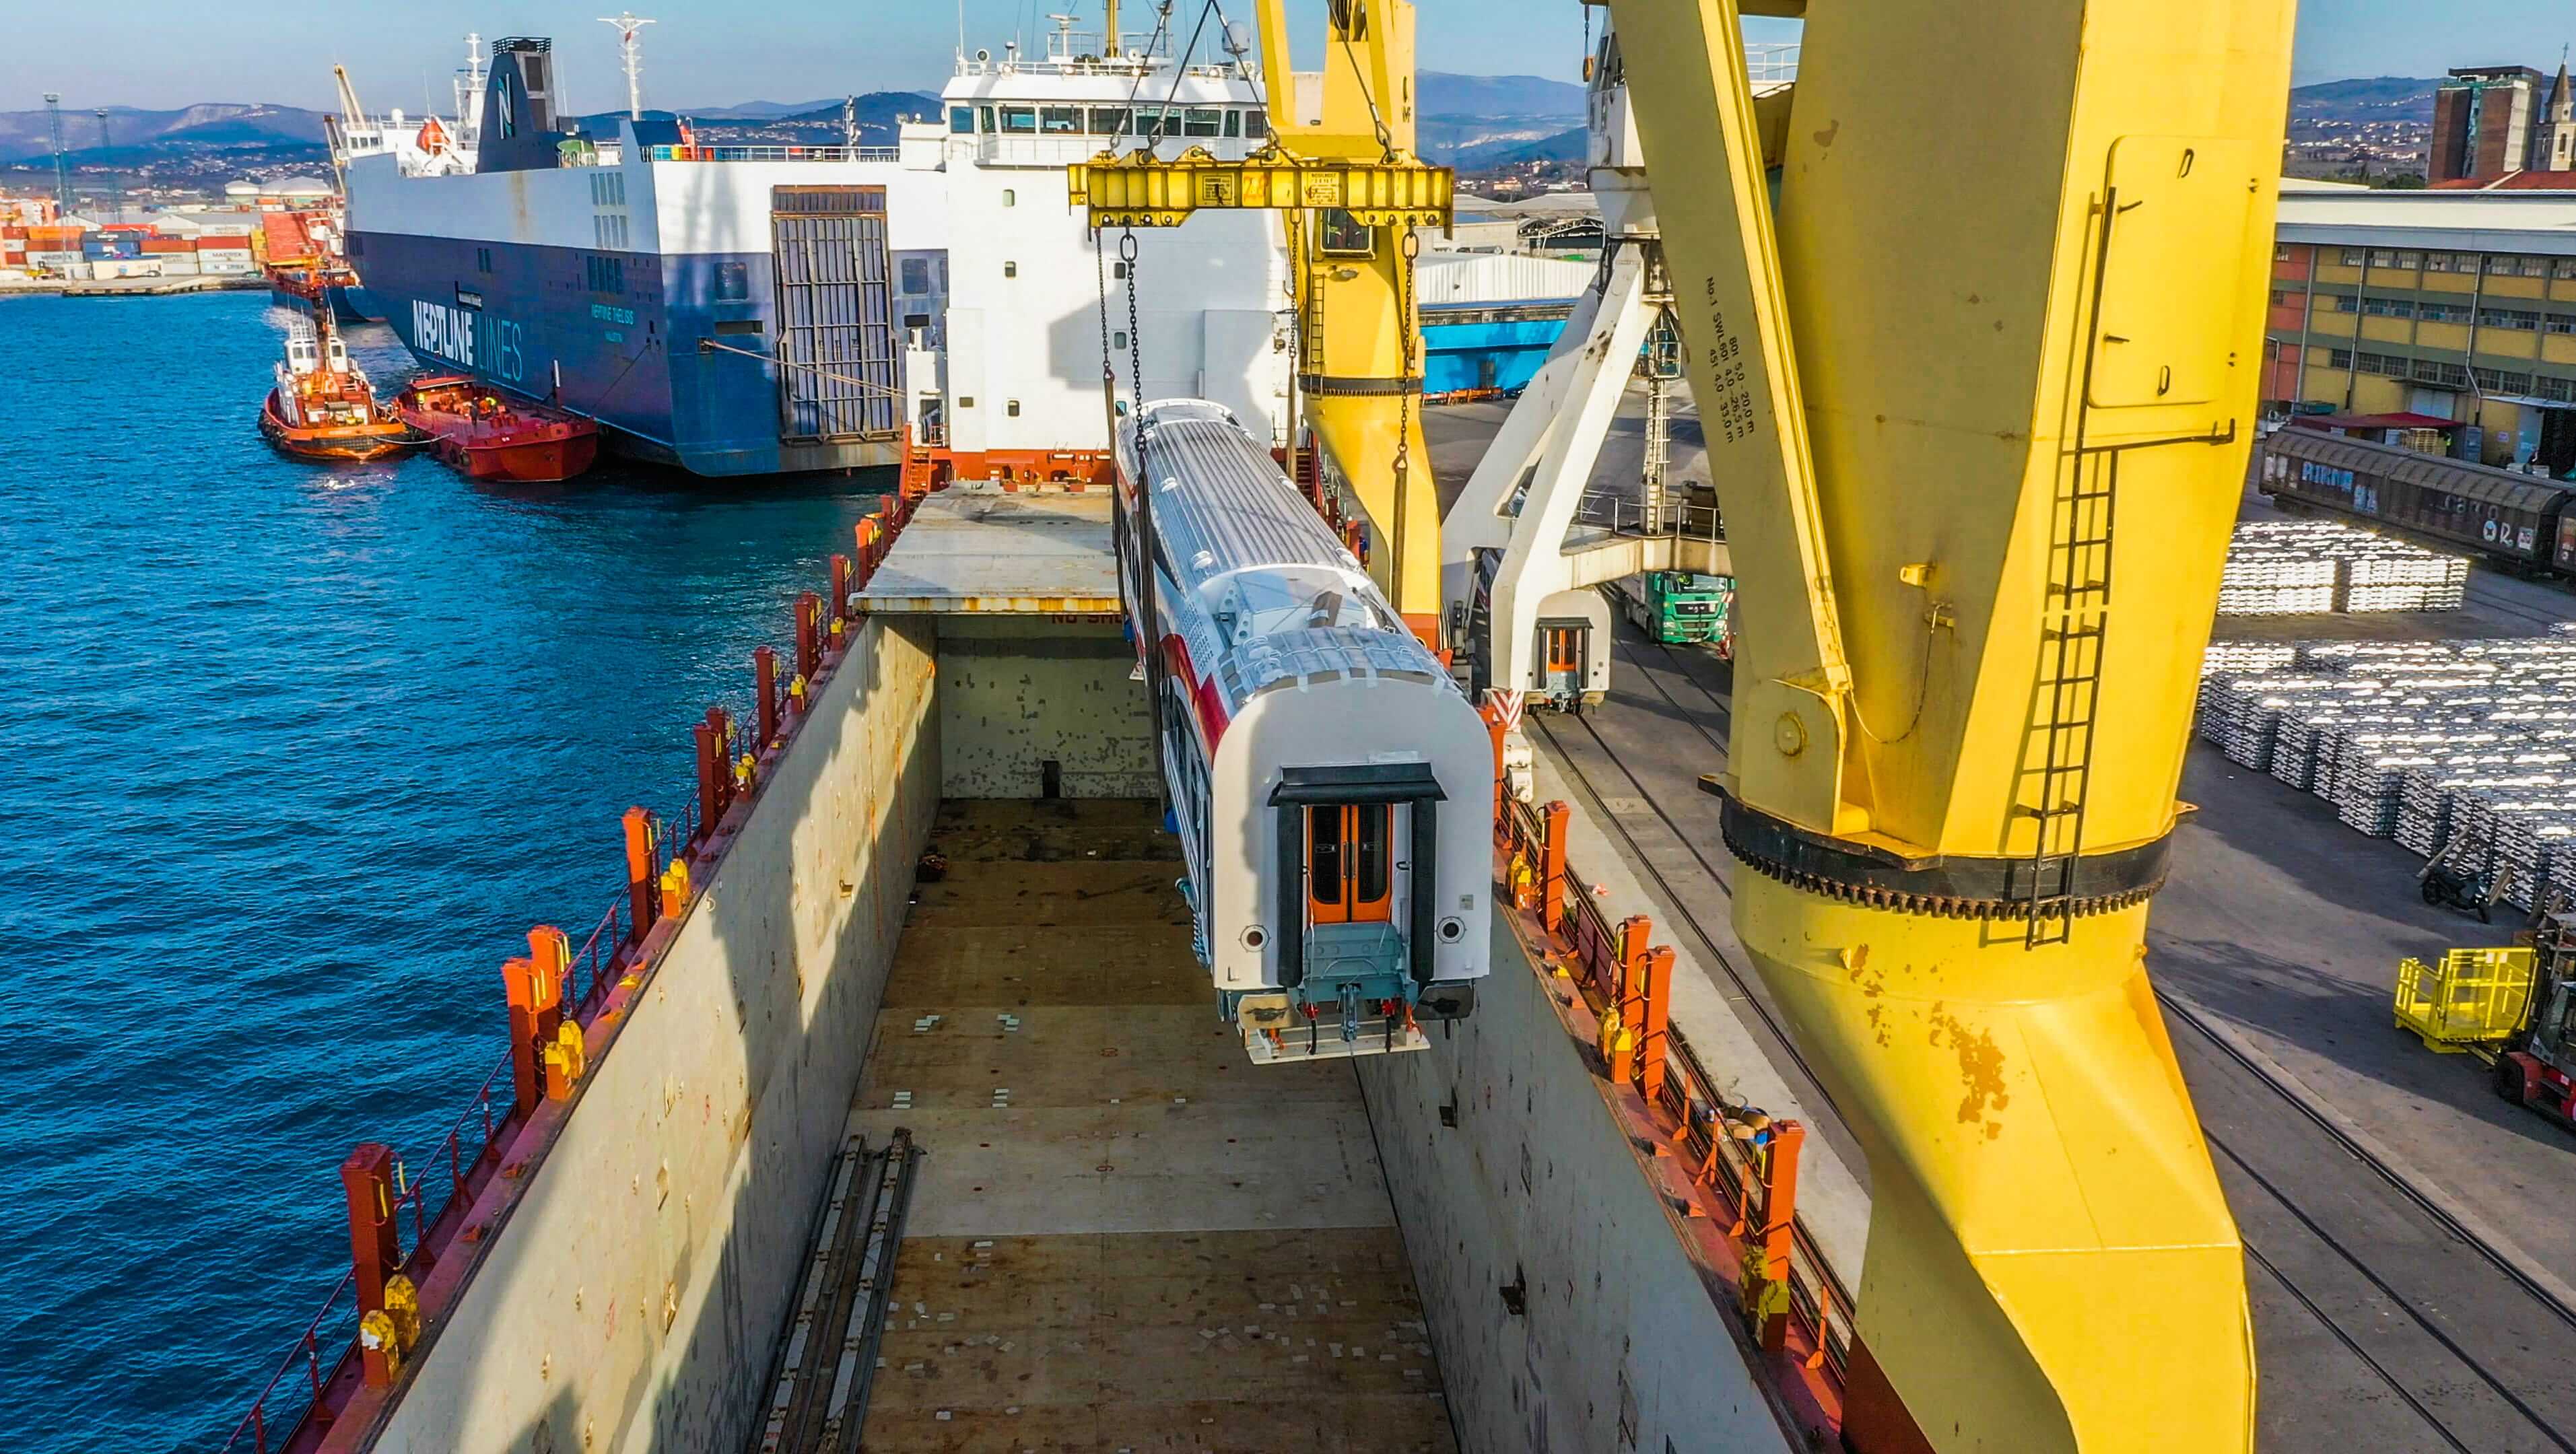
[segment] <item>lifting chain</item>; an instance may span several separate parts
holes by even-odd
[[[1399,335],[1401,347],[1398,429],[1393,458],[1395,520],[1392,535],[1394,556],[1389,580],[1396,582],[1397,610],[1403,610],[1401,596],[1402,576],[1407,568],[1406,537],[1410,512],[1409,435],[1412,424],[1411,401],[1416,391],[1415,356],[1419,335],[1414,306],[1415,262],[1419,248],[1418,235],[1412,226],[1399,223]]]
[[[1126,274],[1128,312],[1130,327],[1128,331],[1133,395],[1131,409],[1141,422],[1143,399],[1141,364],[1141,330],[1139,325],[1138,296],[1140,289],[1138,262],[1139,248],[1134,231],[1131,227],[1124,230],[1119,245],[1119,257]],[[1138,430],[1141,472],[1142,427]]]

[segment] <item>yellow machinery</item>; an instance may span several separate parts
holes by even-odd
[[[2433,966],[2411,957],[2401,960],[2392,1009],[2397,1027],[2417,1034],[2431,1050],[2441,1053],[2470,1052],[2488,1060],[2528,1025],[2533,1005],[2536,955],[2531,948],[2450,949]]]
[[[1261,49],[1272,145],[1239,164],[1219,162],[1202,148],[1159,159],[1149,148],[1071,168],[1072,200],[1100,227],[1177,225],[1197,209],[1249,207],[1283,211],[1299,318],[1297,382],[1314,435],[1373,529],[1372,569],[1411,626],[1435,643],[1440,606],[1438,504],[1419,417],[1422,361],[1413,275],[1414,227],[1450,224],[1452,173],[1415,159],[1414,16],[1411,0],[1328,0],[1326,63],[1310,114],[1291,65],[1284,0],[1259,0]]]
[[[2011,0],[1821,5],[1807,11],[1773,217],[1734,0],[1610,0],[1743,608],[1723,825],[1736,857],[1735,926],[1868,1150],[1873,1203],[1845,1437],[1858,1451],[2246,1451],[2253,1440],[2254,1366],[2240,1246],[2144,971],[2146,900],[2163,881],[2195,683],[2250,443],[2292,24],[2290,0]]]

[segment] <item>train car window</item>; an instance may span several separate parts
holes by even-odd
[[[1353,907],[1355,914],[1369,906],[1379,904],[1389,897],[1391,889],[1389,849],[1390,804],[1361,804],[1351,811],[1356,819]]]
[[[1313,904],[1320,906],[1339,906],[1343,901],[1343,880],[1346,872],[1343,859],[1342,819],[1345,809],[1338,805],[1316,805],[1309,808],[1309,856],[1308,895]]]

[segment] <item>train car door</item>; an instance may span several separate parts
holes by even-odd
[[[1585,686],[1585,657],[1587,629],[1582,623],[1544,625],[1541,630],[1543,667],[1540,690],[1555,701],[1580,701]]]
[[[1306,910],[1309,926],[1393,922],[1397,868],[1393,849],[1398,805],[1386,803],[1333,804],[1321,803],[1307,807]]]

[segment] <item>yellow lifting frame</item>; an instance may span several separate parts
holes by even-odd
[[[1454,173],[1417,162],[1326,161],[1295,158],[1273,146],[1240,162],[1222,162],[1204,148],[1193,146],[1176,158],[1162,159],[1144,150],[1069,167],[1073,205],[1088,207],[1093,227],[1170,227],[1184,224],[1195,211],[1209,209],[1310,210],[1342,209],[1366,227],[1449,227],[1453,215]]]
[[[1437,642],[1440,606],[1439,507],[1420,419],[1423,347],[1411,278],[1414,228],[1451,225],[1455,174],[1415,157],[1414,8],[1410,0],[1336,0],[1327,7],[1326,62],[1317,114],[1298,115],[1299,87],[1290,65],[1285,0],[1258,0],[1257,9],[1272,142],[1240,163],[1222,161],[1200,146],[1163,159],[1148,149],[1096,157],[1068,168],[1071,197],[1095,227],[1171,227],[1203,209],[1257,209],[1283,212],[1300,334],[1297,394],[1320,447],[1371,528],[1370,568],[1416,633]],[[1369,234],[1366,248],[1326,243],[1314,214],[1342,212]]]

